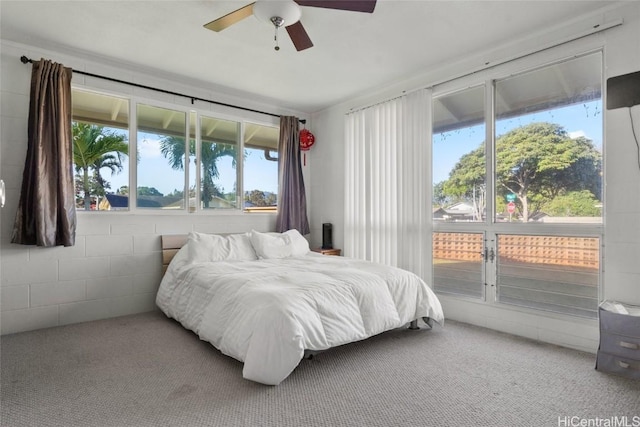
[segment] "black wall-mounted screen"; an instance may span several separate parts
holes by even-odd
[[[636,72],[610,78],[607,81],[607,109],[614,109],[624,107],[631,107],[640,104],[640,71]]]

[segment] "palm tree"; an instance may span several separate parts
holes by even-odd
[[[94,178],[98,188],[96,189],[100,195],[104,195],[106,189],[110,188],[110,183],[104,178],[100,172],[102,168],[106,168],[110,169],[112,174],[121,172],[123,168],[122,163],[122,153],[115,154],[113,153],[109,153],[102,156],[91,166],[94,173]]]
[[[95,182],[103,193],[106,182],[99,173],[102,168],[107,168],[111,170],[112,174],[122,171],[124,158],[128,153],[127,137],[105,129],[101,126],[84,123],[74,122],[72,126],[73,138],[73,155],[76,172],[82,175],[82,188],[84,195],[85,210],[90,210],[91,182],[89,171],[93,169]]]
[[[201,146],[202,182],[201,200],[202,200],[205,208],[208,208],[210,201],[213,196],[221,196],[220,192],[213,181],[220,176],[217,166],[218,159],[224,156],[232,156],[232,166],[235,168],[237,157],[237,145],[203,141]],[[161,152],[169,161],[172,168],[176,170],[184,170],[184,166],[185,150],[186,146],[184,138],[172,136],[167,136],[161,140],[160,145]],[[189,157],[195,157],[195,140],[190,140]]]
[[[175,170],[184,170],[185,144],[185,139],[181,137],[171,136],[165,136],[160,142],[160,150],[164,157],[168,159],[171,167]],[[195,156],[195,140],[190,140],[189,156],[191,157]]]

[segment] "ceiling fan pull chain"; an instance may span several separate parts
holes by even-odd
[[[282,17],[278,16],[272,16],[270,19],[275,28],[275,34],[274,39],[276,44],[275,49],[277,51],[281,50],[278,44],[278,29],[284,25],[284,20]]]

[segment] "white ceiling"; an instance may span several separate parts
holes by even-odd
[[[48,49],[88,53],[134,66],[161,70],[163,75],[177,75],[210,88],[224,88],[228,93],[249,94],[269,100],[274,104],[310,114],[364,92],[454,61],[572,19],[610,5],[612,1],[533,1],[473,1],[379,0],[375,12],[371,14],[302,7],[302,21],[315,46],[297,53],[284,30],[280,35],[280,51],[274,51],[273,27],[250,17],[219,33],[203,29],[204,24],[245,5],[251,1],[191,1],[145,1],[89,0],[61,1],[1,0],[0,5],[0,35],[3,39]]]

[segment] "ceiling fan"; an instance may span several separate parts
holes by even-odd
[[[301,14],[300,6],[305,6],[359,12],[372,13],[376,5],[376,0],[256,0],[256,1],[219,18],[204,25],[207,29],[218,32],[223,30],[245,18],[253,14],[259,20],[270,23],[275,27],[275,39],[276,43],[275,50],[279,50],[278,41],[278,29],[284,26],[298,52],[314,46],[300,20]]]

